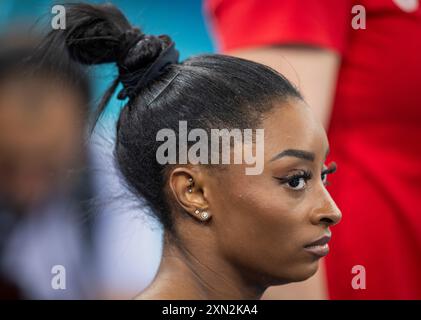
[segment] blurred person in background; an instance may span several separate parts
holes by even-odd
[[[94,296],[96,287],[92,274],[91,247],[92,222],[88,206],[92,196],[91,176],[87,169],[88,157],[84,144],[88,106],[90,102],[90,87],[88,79],[81,69],[59,56],[39,56],[28,59],[34,53],[37,41],[30,37],[9,35],[1,38],[0,66],[0,280],[9,289],[3,293],[7,299],[13,297],[42,299],[59,298],[86,298]],[[63,290],[53,288],[54,266],[64,266],[66,279]]]
[[[282,73],[299,87],[309,104],[328,130],[332,148],[330,158],[338,163],[339,169],[329,190],[343,213],[343,220],[332,240],[332,253],[326,258],[327,288],[323,271],[304,283],[274,288],[267,293],[266,298],[303,298],[316,299],[329,297],[335,299],[421,299],[421,153],[420,142],[421,136],[421,58],[421,6],[418,0],[301,0],[205,0],[205,10],[217,43],[221,52],[267,64]],[[355,276],[362,277],[355,283]]]

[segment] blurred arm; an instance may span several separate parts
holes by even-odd
[[[314,47],[293,45],[295,46],[280,46],[253,48],[244,49],[227,52],[228,54],[266,64],[281,73],[288,79],[295,84],[303,95],[306,101],[312,108],[315,114],[320,120],[327,130],[328,127],[336,85],[337,76],[340,64],[340,56],[333,51]]]

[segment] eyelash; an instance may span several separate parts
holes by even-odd
[[[293,175],[288,177],[282,178],[277,178],[281,183],[286,185],[294,181],[295,180],[303,179],[305,184],[302,188],[296,189],[292,186],[288,186],[289,188],[295,191],[300,191],[304,189],[307,183],[311,178],[312,180],[313,174],[309,171],[302,171],[302,173],[296,174]],[[327,175],[335,172],[336,170],[336,165],[334,162],[330,164],[328,168],[324,169],[321,173],[321,177],[323,182],[325,186],[329,186],[329,182],[324,179],[327,179]],[[324,176],[325,178],[322,177]]]

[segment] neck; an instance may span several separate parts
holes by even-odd
[[[151,286],[140,295],[139,298],[153,299],[206,299],[216,300],[220,299],[251,300],[260,299],[266,287],[255,285],[246,280],[245,274],[231,265],[226,260],[221,258],[213,251],[208,248],[203,248],[192,246],[188,248],[177,243],[173,237],[166,234],[165,237],[163,254],[159,270]]]

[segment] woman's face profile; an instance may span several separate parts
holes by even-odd
[[[206,233],[213,238],[199,241],[212,241],[223,258],[242,270],[247,270],[250,277],[259,277],[253,281],[270,285],[305,280],[317,271],[319,259],[328,252],[328,246],[309,248],[310,244],[325,237],[330,237],[329,227],[339,222],[341,214],[325,187],[326,175],[322,173],[326,168],[325,162],[329,147],[325,131],[320,123],[316,121],[309,107],[299,100],[294,99],[277,107],[267,114],[259,127],[264,129],[264,169],[261,175],[245,175],[245,165],[230,165],[224,170],[211,170],[212,174],[206,175],[206,200],[213,220],[206,226],[212,230]]]

